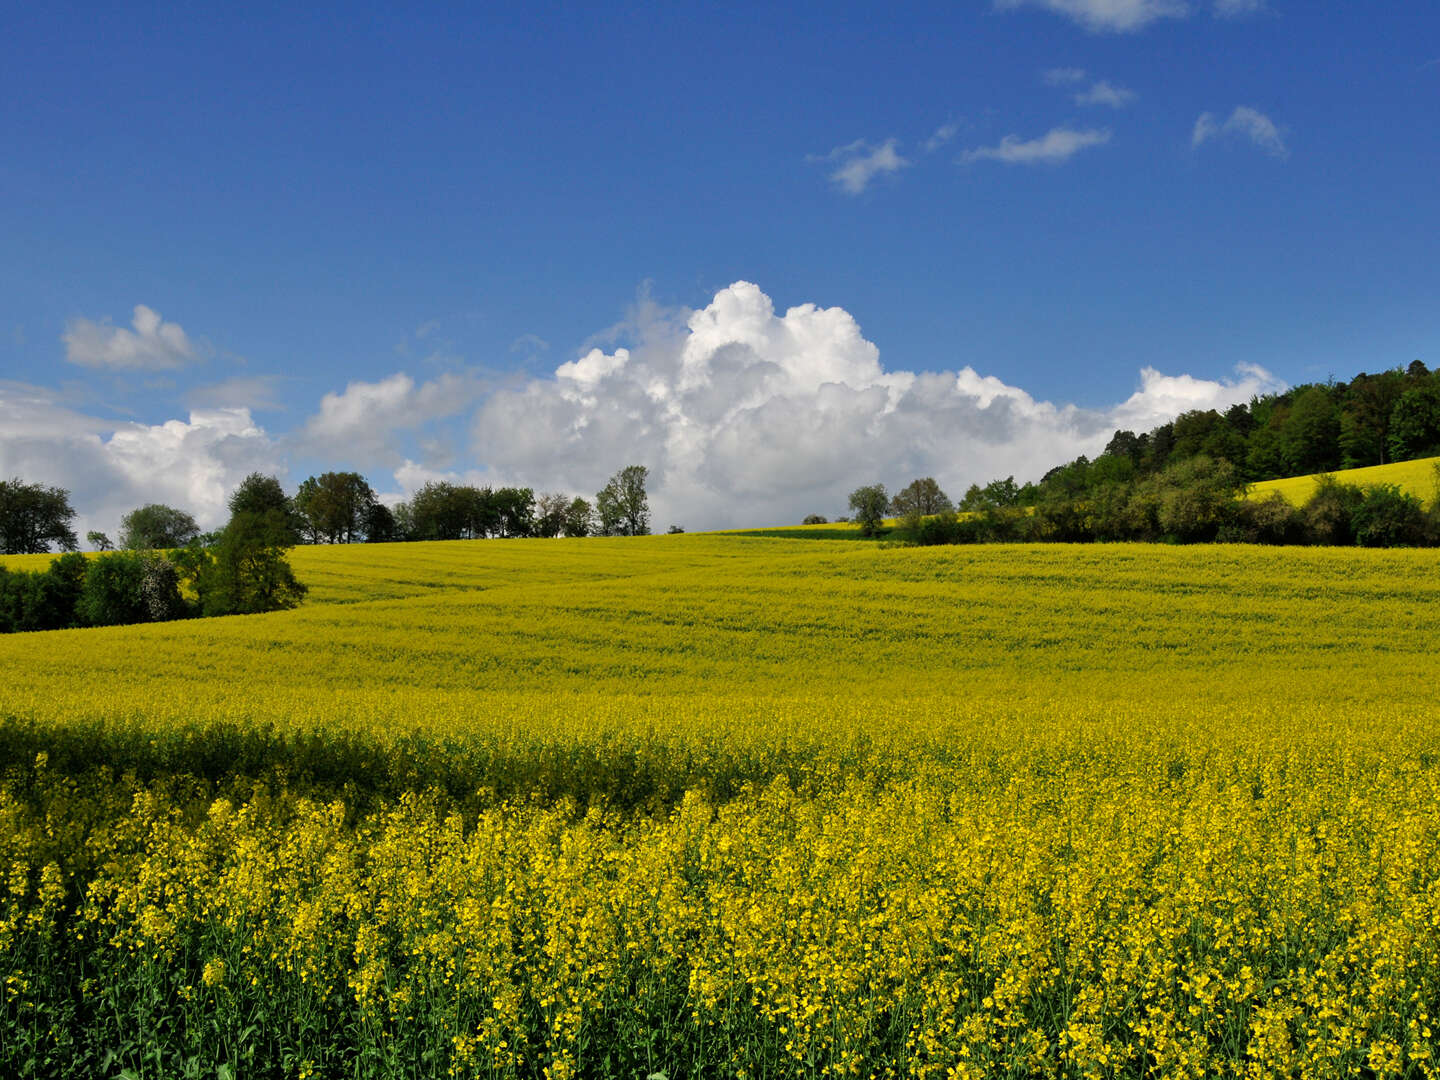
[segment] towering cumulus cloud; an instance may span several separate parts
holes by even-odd
[[[595,491],[611,471],[632,461],[650,466],[657,523],[709,527],[795,521],[806,512],[839,513],[853,487],[878,480],[894,485],[928,474],[956,494],[970,483],[1008,474],[1029,478],[1080,453],[1098,454],[1117,426],[1145,429],[1188,409],[1222,407],[1283,386],[1260,367],[1241,367],[1233,380],[1218,382],[1143,370],[1136,393],[1108,410],[1054,405],[968,367],[941,373],[888,372],[848,311],[805,304],[777,315],[770,299],[754,283],[738,282],[719,292],[703,310],[649,322],[632,349],[595,350],[556,369],[554,376],[490,395],[475,415],[475,454],[494,474],[584,492]]]

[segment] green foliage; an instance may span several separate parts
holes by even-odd
[[[410,531],[412,539],[429,540],[449,540],[467,538],[475,527],[474,500],[466,496],[468,489],[443,481],[432,481],[426,483],[411,499],[403,514],[410,519]]]
[[[882,527],[885,514],[889,504],[889,498],[884,485],[876,483],[858,488],[851,493],[848,500],[852,520],[861,526],[861,533],[867,537],[877,534]]]
[[[395,516],[392,509],[377,500],[367,509],[363,523],[364,540],[371,543],[388,542],[403,539]]]
[[[130,512],[122,518],[119,547],[131,551],[158,550],[184,547],[199,536],[200,529],[193,516],[186,512],[163,504],[149,504]]]
[[[505,487],[488,493],[489,504],[492,509],[495,533],[501,537],[510,538],[533,536],[535,525],[535,501],[532,489]]]
[[[916,543],[926,546],[963,542],[964,534],[957,514],[952,508],[938,512],[920,522],[914,536]]]
[[[363,538],[366,522],[376,502],[376,494],[362,475],[352,472],[327,472],[318,477],[308,477],[301,485],[294,499],[294,506],[304,523],[304,527],[312,542],[350,543]],[[257,511],[246,510],[241,512],[252,514]]]
[[[283,512],[272,510],[264,514],[242,513],[233,515],[214,548],[200,564],[196,584],[201,611],[206,616],[257,613],[291,608],[299,604],[306,592],[305,586],[297,581],[286,556],[290,534]]]
[[[1328,474],[1320,477],[1315,491],[1307,501],[1302,512],[1306,533],[1312,543],[1331,545],[1345,545],[1355,543],[1353,520],[1355,513],[1364,501],[1364,493],[1357,487],[1343,483]]]
[[[76,553],[68,553],[52,561],[50,568],[43,572],[12,571],[0,566],[0,632],[35,631],[67,628],[77,625],[76,607],[87,566],[85,557]]]
[[[86,533],[86,540],[94,550],[102,552],[109,551],[114,549],[114,544],[105,532],[92,530]]]
[[[1237,516],[1228,535],[1222,535],[1222,539],[1264,544],[1293,544],[1304,543],[1306,538],[1305,521],[1301,511],[1278,493],[1272,492],[1268,497],[1240,502],[1237,507]]]
[[[918,529],[921,518],[954,509],[952,501],[939,486],[934,478],[928,477],[914,480],[891,499],[890,508],[892,514],[901,519],[901,524],[912,530]]]
[[[1280,437],[1282,457],[1289,475],[1301,475],[1337,468],[1340,463],[1340,426],[1339,413],[1331,393],[1327,388],[1318,385],[1308,387],[1297,394],[1288,419]]]
[[[1432,380],[1421,386],[1407,391],[1398,398],[1391,416],[1388,442],[1392,460],[1404,460],[1429,456],[1440,451],[1440,387]]]
[[[1237,511],[1237,497],[1244,488],[1234,466],[1227,460],[1215,460],[1202,456],[1184,460],[1168,468],[1155,481],[1158,503],[1156,521],[1163,537],[1182,542],[1210,541],[1216,539],[1221,529],[1233,522]]]
[[[589,501],[577,495],[569,504],[565,511],[564,528],[566,537],[587,537],[594,531],[595,526],[593,509]]]
[[[533,535],[545,538],[559,537],[565,530],[565,522],[568,497],[558,492],[542,493],[535,501],[535,510]]]
[[[284,491],[278,478],[253,471],[239,484],[228,500],[228,508],[231,514],[242,513],[265,514],[273,510],[281,512],[285,517],[292,533],[291,544],[302,542],[306,522],[296,509],[292,500]]]
[[[1424,509],[1419,499],[1392,484],[1383,484],[1365,490],[1363,501],[1352,512],[1351,524],[1357,543],[1369,547],[1419,546],[1426,540],[1426,522]]]
[[[28,484],[17,478],[8,481],[0,480],[0,554],[42,554],[51,550],[52,544],[67,552],[77,550],[78,542],[70,523],[76,515],[69,503],[69,492],[63,489],[36,484]]]
[[[613,475],[596,497],[596,510],[601,536],[629,536],[648,535],[650,531],[650,513],[646,488],[648,468],[642,465],[629,465]]]
[[[146,556],[131,550],[123,550],[106,554],[90,561],[78,601],[77,610],[81,624],[89,626],[112,626],[148,621],[149,609],[143,593],[146,569]]]

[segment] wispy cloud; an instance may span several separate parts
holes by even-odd
[[[982,160],[994,160],[1009,164],[1057,164],[1065,162],[1083,149],[1109,143],[1112,133],[1107,129],[1073,129],[1058,127],[1037,138],[1024,140],[1015,135],[1007,135],[996,146],[975,148],[964,152],[959,159],[966,163]]]
[[[1047,85],[1056,86],[1072,85],[1084,81],[1088,75],[1084,68],[1070,67],[1058,67],[1049,69],[1042,73],[1042,79]]]
[[[1068,17],[1093,32],[1135,32],[1160,19],[1186,17],[1190,12],[1190,6],[1183,0],[993,0],[996,10],[1012,10],[1024,7],[1037,7]]]
[[[836,148],[825,155],[812,155],[808,160],[835,163],[836,167],[828,176],[846,194],[860,195],[878,175],[894,173],[912,164],[897,152],[898,139],[892,138],[874,146],[864,139]]]
[[[516,338],[510,345],[510,352],[534,355],[548,351],[551,345],[548,341],[533,333],[526,333]]]
[[[193,388],[185,393],[184,400],[189,409],[225,409],[276,410],[284,408],[279,396],[282,378],[272,375],[234,376],[213,384]]]
[[[1283,132],[1269,116],[1249,106],[1238,106],[1222,124],[1213,113],[1204,113],[1196,120],[1192,133],[1192,146],[1197,148],[1214,139],[1225,137],[1236,137],[1244,139],[1277,159],[1285,159],[1290,155]]]
[[[1104,80],[1099,80],[1087,89],[1076,94],[1074,98],[1076,105],[1091,106],[1101,105],[1119,109],[1131,104],[1138,97],[1135,92],[1123,87],[1116,86]]]
[[[1260,13],[1266,10],[1266,0],[1215,0],[1214,9],[1216,16],[1224,18],[1238,18]]]
[[[196,358],[196,350],[180,324],[164,321],[159,313],[142,304],[133,308],[132,329],[111,326],[107,320],[98,323],[83,317],[71,319],[62,335],[68,362],[85,367],[110,370],[151,371],[181,368]]]
[[[939,127],[925,142],[924,149],[927,153],[932,153],[952,140],[959,131],[959,125],[955,123],[947,123]]]

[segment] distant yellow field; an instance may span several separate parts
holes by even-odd
[[[1428,503],[1440,496],[1440,458],[1429,458],[1357,469],[1336,471],[1333,475],[1340,481],[1362,487],[1380,484],[1393,484]],[[1259,482],[1252,485],[1247,493],[1248,498],[1263,497],[1276,491],[1295,506],[1303,505],[1314,491],[1318,476],[1310,475]]]

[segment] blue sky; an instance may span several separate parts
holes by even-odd
[[[976,0],[946,5],[482,6],[309,9],[37,5],[9,13],[0,47],[0,472],[69,486],[84,523],[110,527],[127,508],[159,498],[216,521],[226,488],[253,466],[295,481],[323,468],[357,468],[391,498],[438,476],[589,492],[631,460],[651,465],[657,516],[696,528],[839,512],[851,486],[934,473],[949,488],[1011,472],[1023,477],[1105,442],[1109,430],[1295,383],[1439,358],[1440,14],[1432,4],[1305,4],[1266,0]]]

